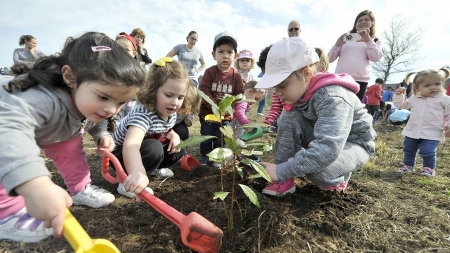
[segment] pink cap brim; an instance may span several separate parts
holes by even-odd
[[[269,75],[271,74],[264,74],[264,76],[260,79],[255,87],[256,88],[270,88],[275,86],[279,84],[285,80],[291,73],[292,72],[287,72],[289,73],[283,73],[275,74]]]

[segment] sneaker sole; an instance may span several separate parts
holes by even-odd
[[[262,193],[267,195],[274,196],[278,197],[286,195],[288,193],[295,193],[295,185],[294,187],[288,190],[283,194],[279,194],[278,192],[274,191],[267,190],[263,190]]]

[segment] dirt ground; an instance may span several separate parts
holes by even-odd
[[[296,193],[279,198],[262,195],[261,190],[267,185],[260,179],[238,181],[256,190],[261,207],[253,206],[238,186],[234,212],[234,230],[228,231],[228,222],[223,203],[213,199],[214,192],[220,191],[220,171],[200,166],[192,172],[186,172],[177,165],[173,166],[175,177],[165,180],[152,177],[150,184],[156,196],[184,214],[197,212],[223,230],[224,234],[219,252],[262,252],[267,253],[290,252],[450,252],[450,191],[449,169],[450,158],[448,141],[439,145],[437,175],[434,179],[418,175],[421,170],[420,159],[414,174],[397,174],[398,164],[402,158],[402,143],[401,128],[383,123],[376,123],[376,129],[379,135],[377,139],[377,152],[368,163],[354,174],[345,193],[324,192],[304,178],[296,178]],[[179,228],[165,218],[146,203],[128,199],[118,194],[115,186],[103,179],[100,173],[100,157],[94,153],[95,149],[88,136],[86,150],[92,169],[92,178],[95,184],[107,189],[116,195],[116,200],[112,205],[98,209],[76,206],[70,208],[74,215],[92,238],[103,238],[111,241],[123,252],[159,252],[163,253],[193,252],[182,243]],[[0,241],[0,252],[74,252],[64,238],[50,238],[42,242],[31,244]],[[230,189],[232,175],[230,170],[223,169],[224,187]],[[277,134],[271,133],[258,141],[274,143]],[[199,134],[199,124],[197,118],[190,134]],[[262,156],[263,161],[270,161],[274,155],[272,151]],[[59,175],[53,169],[53,180],[63,186]],[[190,147],[187,152],[198,157],[198,147]],[[262,120],[252,112],[250,117],[256,120]],[[48,160],[48,167],[53,168],[52,162]]]

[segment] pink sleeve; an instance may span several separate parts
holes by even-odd
[[[283,109],[283,104],[281,100],[277,97],[275,93],[275,88],[272,95],[272,103],[267,115],[266,116],[263,122],[265,124],[269,125],[273,125],[281,114]]]
[[[238,121],[240,125],[245,125],[250,123],[250,122],[246,116],[245,114],[248,103],[237,103],[236,107],[235,108],[235,117],[237,121]]]
[[[382,49],[382,45],[379,39],[375,42],[372,40],[366,42],[367,47],[367,51],[368,57],[371,62],[377,62],[382,58],[383,54]]]
[[[338,57],[340,55],[341,47],[342,46],[338,46],[334,45],[333,46],[330,50],[328,54],[329,62],[330,63],[334,62]]]

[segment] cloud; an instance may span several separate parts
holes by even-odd
[[[19,37],[24,34],[31,34],[38,39],[38,49],[47,54],[59,53],[67,36],[77,36],[87,31],[102,31],[113,37],[121,31],[130,32],[134,28],[141,27],[147,35],[145,45],[153,61],[163,56],[177,44],[186,43],[186,37],[190,30],[198,31],[199,37],[197,47],[204,55],[207,67],[215,64],[211,54],[214,36],[223,31],[228,31],[234,34],[238,41],[239,49],[251,49],[256,59],[265,47],[287,36],[287,24],[294,19],[301,21],[302,36],[327,52],[341,34],[351,29],[356,15],[366,8],[375,12],[379,37],[386,28],[393,17],[400,14],[412,18],[411,28],[419,26],[425,29],[423,33],[421,50],[422,62],[417,64],[416,68],[437,68],[445,63],[450,64],[450,48],[447,43],[450,38],[450,16],[443,11],[450,8],[450,1],[438,4],[423,0],[410,1],[368,0],[364,1],[350,0],[329,1],[325,0],[240,0],[220,1],[194,0],[175,1],[137,0],[124,1],[116,0],[103,0],[95,1],[81,0],[72,2],[47,0],[36,1],[30,0],[21,1],[6,1],[1,5],[3,10],[0,20],[0,66],[10,66],[12,62],[12,52],[18,45]],[[334,71],[335,63],[330,65],[330,72]],[[392,79],[401,80],[404,74]],[[443,10],[441,15],[436,11]],[[253,71],[258,74],[259,68]]]

